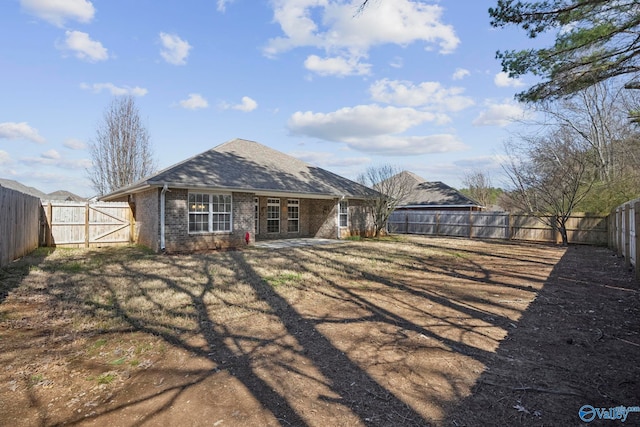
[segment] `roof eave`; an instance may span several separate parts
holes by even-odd
[[[294,198],[335,199],[338,198],[363,199],[367,196],[349,194],[327,193],[300,192],[275,189],[256,189],[240,187],[217,187],[202,185],[185,185],[181,183],[161,182],[146,182],[139,185],[125,188],[113,192],[99,198],[102,201],[108,201],[124,197],[125,196],[142,192],[151,188],[162,188],[166,184],[168,188],[207,191],[239,192],[246,193],[252,193],[258,196],[280,196]]]

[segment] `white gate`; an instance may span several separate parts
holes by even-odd
[[[127,244],[131,242],[132,216],[130,206],[124,202],[65,202],[52,201],[43,203],[48,228],[42,243],[48,246],[98,246],[118,244]]]

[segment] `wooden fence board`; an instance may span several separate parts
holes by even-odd
[[[537,217],[527,215],[511,214],[503,212],[486,212],[416,211],[400,211],[393,212],[389,219],[388,228],[390,233],[436,235],[459,237],[509,239],[542,242],[551,242],[556,243],[561,241],[559,233],[547,225]],[[570,243],[580,243],[602,245],[606,245],[608,240],[607,217],[581,214],[574,214],[567,223],[567,230]]]
[[[130,206],[123,202],[94,202],[90,203],[66,202],[45,202],[44,208],[50,227],[50,246],[96,246],[131,243],[132,239],[131,232],[131,224],[132,218]],[[42,236],[41,241],[46,241],[47,236]]]
[[[14,260],[29,253],[38,247],[38,234],[39,230],[41,206],[38,198],[13,190],[4,187],[0,187],[0,266],[5,265]]]

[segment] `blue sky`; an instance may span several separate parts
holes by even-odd
[[[512,98],[534,81],[508,79],[495,58],[496,50],[530,48],[532,42],[516,29],[491,29],[487,10],[496,0],[443,1],[374,0],[362,14],[355,14],[359,1],[307,0],[188,0],[3,0],[0,21],[0,176],[49,192],[64,189],[86,197],[94,194],[85,170],[92,166],[87,146],[114,95],[134,94],[161,169],[237,137],[253,140],[352,179],[370,165],[390,164],[413,172],[431,181],[438,180],[459,188],[464,173],[474,169],[489,171],[499,185],[501,147],[526,110]]]

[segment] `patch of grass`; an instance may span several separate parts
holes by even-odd
[[[119,365],[123,365],[126,361],[126,357],[122,357],[120,358],[119,358],[109,362],[110,365],[119,366]]]
[[[99,338],[101,339],[96,340],[92,347],[95,349],[101,348],[107,344],[107,339],[103,338]]]
[[[446,252],[446,253],[451,256],[462,259],[467,259],[471,257],[468,254],[464,253],[449,251]]]
[[[82,271],[83,269],[83,265],[82,263],[78,261],[73,261],[75,262],[64,263],[59,265],[59,271],[65,272],[68,273],[78,273]]]
[[[113,373],[106,373],[99,375],[96,379],[96,380],[98,384],[109,384],[113,382],[117,377],[117,375]]]
[[[349,236],[343,239],[345,240],[354,241],[358,241],[362,240],[362,237],[358,235],[352,235],[354,236]]]
[[[265,281],[275,288],[276,287],[286,285],[294,285],[298,283],[302,280],[302,274],[293,272],[282,273],[274,276],[269,276],[265,277]]]
[[[41,374],[34,374],[30,376],[28,383],[31,388],[44,380],[44,376]]]

